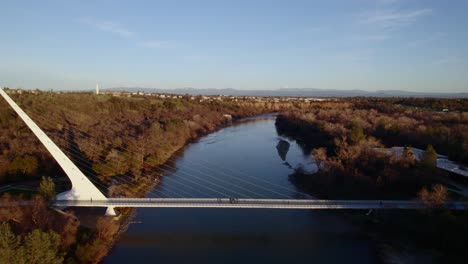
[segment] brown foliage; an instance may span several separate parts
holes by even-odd
[[[322,168],[327,160],[327,156],[326,149],[324,148],[317,148],[319,149],[315,149],[312,151],[312,155],[317,164],[317,166],[319,169]]]
[[[104,241],[109,241],[113,239],[113,238],[116,234],[119,228],[118,222],[113,219],[113,217],[100,217],[97,222],[96,227],[96,239]]]
[[[468,163],[468,120],[466,112],[455,112],[445,113],[412,108],[391,104],[394,99],[347,99],[354,103],[335,102],[335,108],[317,107],[306,108],[286,112],[279,117],[280,121],[283,116],[290,121],[291,128],[297,131],[306,130],[304,122],[310,126],[315,126],[323,133],[333,138],[348,137],[350,142],[360,141],[364,135],[371,135],[377,138],[389,146],[400,146],[411,145],[423,149],[429,144],[433,144],[435,149],[442,154],[447,155],[454,161]],[[466,108],[467,100],[462,100]],[[451,103],[457,103],[453,99]]]
[[[229,114],[236,118],[243,117],[294,107],[291,103],[271,103],[246,100],[217,102],[202,101],[179,98],[163,99],[152,97],[142,97],[120,98],[105,95],[99,96],[83,93],[73,93],[57,94],[51,93],[31,94],[26,93],[12,97],[50,137],[73,159],[78,161],[78,165],[88,171],[94,171],[97,175],[89,175],[107,186],[116,185],[111,178],[116,175],[127,175],[136,178],[147,170],[155,170],[150,167],[164,162],[188,141],[213,130],[226,122],[222,114]],[[20,180],[29,177],[37,177],[37,172],[49,175],[63,175],[63,173],[47,152],[18,117],[14,114],[7,104],[0,102],[0,150],[0,181]],[[112,194],[136,196],[139,190],[134,192],[125,185],[113,187]],[[25,162],[29,158],[37,159],[35,163],[31,161]],[[24,171],[26,163],[32,168]]]
[[[111,217],[100,217],[97,222],[96,227],[94,234],[94,239],[83,244],[78,245],[75,254],[76,258],[82,263],[99,263],[102,258],[106,256],[108,252],[112,245],[113,239],[116,235],[119,229],[119,224]]]
[[[328,156],[325,148],[315,148],[312,152],[319,168],[318,173],[309,177],[302,187],[311,188],[313,193],[332,198],[384,198],[404,195],[405,196],[412,196],[428,181],[428,177],[416,165],[413,153],[410,148],[405,149],[400,157],[377,150],[383,146],[379,141],[371,137],[357,141],[353,141],[353,145],[348,144],[349,141],[345,135],[334,139],[334,148]]]
[[[106,256],[109,250],[108,245],[104,245],[102,241],[98,240],[94,240],[94,241],[87,243],[83,245],[78,245],[76,251],[75,250],[75,255],[79,263],[83,263],[90,264],[100,263],[102,259]]]
[[[442,205],[446,202],[447,202],[449,197],[447,187],[444,186],[440,184],[437,184],[432,186],[431,190],[429,190],[425,187],[422,188],[418,194],[419,199],[429,206],[432,207],[438,207]]]

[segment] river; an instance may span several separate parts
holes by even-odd
[[[199,209],[139,208],[128,229],[120,238],[111,252],[105,259],[105,263],[268,263],[377,263],[377,258],[372,243],[362,230],[343,219],[334,211],[254,209]],[[274,114],[247,119],[208,135],[187,146],[174,165],[176,169],[164,176],[161,183],[147,197],[221,197],[221,194],[231,197],[255,197],[284,198],[288,197],[305,198],[288,179],[294,167],[302,166],[307,170],[315,170],[315,164],[294,141],[279,136],[276,131]],[[277,148],[279,140],[289,141],[289,148],[283,160]]]

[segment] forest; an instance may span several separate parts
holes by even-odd
[[[467,101],[445,100],[439,105],[419,99],[398,99],[352,98],[320,102],[259,101],[246,99],[241,100],[203,101],[186,96],[174,98],[163,98],[144,96],[120,97],[82,93],[25,92],[11,95],[17,103],[103,192],[107,197],[140,197],[158,182],[165,169],[164,164],[188,142],[229,124],[228,114],[234,119],[278,111],[277,130],[299,141],[309,153],[313,152],[321,170],[313,178],[298,171],[290,178],[306,190],[327,198],[414,197],[419,192],[429,203],[438,204],[446,189],[431,186],[435,182],[430,175],[439,173],[434,167],[434,153],[418,163],[409,147],[400,158],[393,158],[383,153],[377,155],[373,149],[384,146],[412,146],[425,149],[430,145],[439,153],[447,155],[455,161],[467,164],[467,139],[468,116],[466,112],[439,112],[434,108],[466,109]],[[122,217],[116,222],[102,216],[94,229],[83,227],[73,213],[63,214],[48,208],[51,194],[69,189],[70,184],[60,168],[32,133],[8,105],[2,100],[0,107],[0,185],[27,184],[50,191],[3,194],[1,202],[18,203],[29,201],[33,203],[32,207],[14,206],[0,209],[0,254],[17,263],[30,263],[32,253],[40,249],[50,253],[39,256],[46,263],[99,263],[112,246],[112,241],[125,226],[125,221],[132,210],[121,210]]]
[[[362,225],[372,233],[382,252],[395,250],[395,244],[407,243],[426,250],[426,255],[432,257],[441,263],[464,263],[468,255],[462,245],[466,245],[468,213],[464,212],[454,212],[440,208],[441,204],[448,200],[467,200],[464,196],[452,191],[457,187],[450,185],[450,173],[436,168],[437,154],[447,155],[451,159],[465,166],[468,162],[468,113],[464,111],[454,112],[444,112],[426,108],[415,108],[414,105],[432,106],[434,99],[397,99],[355,98],[341,101],[313,106],[307,109],[288,110],[278,115],[276,122],[278,133],[296,140],[300,143],[306,153],[310,153],[316,161],[318,171],[312,174],[304,172],[299,166],[289,179],[299,188],[319,198],[340,199],[419,199],[428,205],[429,209],[420,211],[384,210],[369,213],[369,217],[351,213],[347,214],[348,219]],[[466,100],[442,100],[442,104],[455,105],[461,109],[466,109]],[[396,146],[404,147],[399,155],[383,151],[382,148]],[[421,158],[416,159],[412,146],[425,150]],[[459,177],[455,180],[463,182]]]
[[[258,102],[246,100],[204,101],[192,100],[188,97],[163,99],[144,96],[120,97],[82,93],[25,92],[11,95],[17,103],[103,192],[107,197],[142,197],[144,193],[157,183],[165,167],[157,168],[188,142],[228,124],[229,120],[223,115],[230,115],[235,119],[275,111],[285,110],[292,106],[287,103],[273,104],[269,102]],[[46,203],[42,201],[45,197],[29,193],[21,195],[15,193],[2,196],[3,202],[33,200],[35,211],[27,207],[12,207],[0,211],[0,236],[1,251],[12,256],[23,256],[15,263],[28,263],[33,249],[18,246],[32,239],[47,241],[48,249],[54,257],[42,256],[48,260],[40,263],[57,263],[64,260],[82,263],[98,263],[105,256],[112,245],[112,241],[121,228],[125,228],[126,217],[121,217],[119,225],[115,226],[105,218],[99,219],[96,230],[80,227],[78,222],[74,222],[52,210],[45,210]],[[54,191],[60,192],[70,189],[70,183],[58,165],[38,140],[5,101],[0,101],[0,185],[26,183],[32,186],[39,186],[41,176],[50,176],[55,184]],[[132,211],[122,209],[120,213],[128,216]],[[46,215],[35,216],[36,210],[44,211]],[[64,239],[63,233],[69,234]]]
[[[353,196],[353,193],[361,197],[385,198],[403,196],[410,197],[415,195],[420,188],[431,183],[431,179],[442,173],[435,169],[436,154],[447,155],[449,159],[464,164],[468,164],[468,112],[437,112],[424,109],[416,109],[393,104],[392,100],[356,99],[347,101],[330,103],[315,107],[284,112],[278,116],[276,123],[279,133],[295,138],[309,151],[312,151],[320,169],[316,176],[307,178],[311,181],[317,181],[322,184],[307,184],[315,187],[325,195],[332,197]],[[411,148],[430,149],[432,164],[422,161],[418,163]],[[375,149],[394,146],[407,147],[399,157]]]

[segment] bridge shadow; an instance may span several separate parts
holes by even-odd
[[[164,182],[168,177],[172,177],[176,176],[177,169],[177,161],[184,156],[184,151],[187,146],[185,146],[180,149],[176,151],[163,163],[157,166],[152,166],[149,168],[145,168],[145,172],[155,175],[154,177],[158,177],[153,186],[147,190],[148,193],[152,191],[157,193],[159,195],[164,196]]]
[[[66,120],[67,124],[69,127],[67,140],[68,148],[71,152],[67,153],[70,159],[90,180],[99,182],[103,184],[100,180],[97,174],[94,170],[92,166],[93,165],[93,161],[87,158],[87,157],[80,149],[75,139],[75,131],[74,129],[68,120]],[[105,195],[107,195],[108,188],[99,185],[93,184]]]
[[[128,171],[119,174],[117,173],[105,178],[105,180],[101,180],[99,175],[93,168],[94,162],[81,150],[77,141],[80,132],[75,130],[70,122],[66,120],[67,124],[69,128],[67,138],[68,150],[71,151],[67,155],[72,161],[93,183],[106,197],[117,197],[121,196],[130,197],[142,197],[146,193],[154,189],[161,181],[163,177],[161,176],[168,174],[168,169],[161,170],[157,167],[141,165],[139,173],[132,172],[130,167]],[[115,172],[116,170],[113,164],[108,164],[104,156],[99,157],[100,162],[104,162],[104,166]],[[122,149],[118,147],[116,149],[124,155],[128,154]],[[166,162],[165,164],[171,167],[175,164],[171,162]],[[89,137],[89,135],[85,135],[85,139]],[[96,185],[95,182],[101,183]],[[173,173],[171,170],[169,174]],[[116,187],[123,187],[121,188],[114,188]]]

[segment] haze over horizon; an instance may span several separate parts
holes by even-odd
[[[468,2],[461,0],[447,2],[414,0],[296,1],[164,1],[102,1],[1,1],[0,6],[5,22],[0,25],[1,40],[0,45],[0,85],[14,88],[41,89],[76,89],[91,90],[98,82],[105,88],[126,87],[183,88],[227,88],[257,90],[285,88],[306,88],[378,91],[379,90],[398,90],[420,92],[466,92],[468,88],[468,37],[466,33]]]

